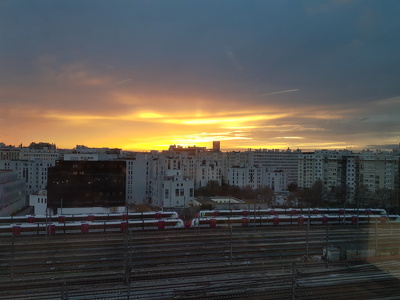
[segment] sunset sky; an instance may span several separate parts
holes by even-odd
[[[54,143],[60,148],[72,148],[79,143],[91,147],[116,147],[128,150],[166,149],[171,144],[212,147],[212,141],[219,140],[223,151],[265,148],[320,149],[390,149],[398,146],[400,139],[400,0],[331,1],[228,0],[1,0],[0,5],[0,142],[13,145],[46,142]]]

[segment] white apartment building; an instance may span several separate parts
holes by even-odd
[[[399,171],[397,165],[398,167],[398,157],[394,156],[392,153],[379,151],[375,152],[369,151],[362,151],[359,155],[359,164],[360,182],[360,186],[368,192],[372,193],[380,189],[394,189],[395,178]]]
[[[270,171],[269,167],[255,166],[240,166],[236,167],[228,168],[228,176],[227,182],[228,184],[242,188],[249,186],[255,189],[263,187],[270,187],[273,191],[277,192],[281,192],[287,190],[287,174],[282,171]]]
[[[326,195],[331,194],[335,197],[339,197],[339,194],[345,193],[348,200],[353,199],[357,184],[356,185],[357,171],[357,155],[347,150],[336,151],[330,150],[318,150],[314,152],[303,153],[299,155],[299,161],[298,186],[302,188],[311,188],[315,182],[320,181],[323,185],[323,190]]]
[[[39,160],[47,162],[53,162],[60,159],[61,155],[58,149],[45,147],[42,149],[34,149],[27,147],[22,147],[24,148],[20,148],[20,160]]]
[[[11,145],[7,146],[3,143],[0,142],[0,160],[19,160],[20,150],[20,148],[17,148]]]
[[[383,189],[393,190],[396,189],[396,180],[399,176],[399,156],[391,152],[373,151],[366,150],[359,153],[355,153],[345,150],[338,151],[326,150],[317,150],[319,151],[299,154],[299,162],[298,185],[302,188],[311,188],[314,183],[319,180],[323,183],[323,188],[325,193],[335,197],[345,194],[347,201],[355,201],[360,198],[365,197],[372,197],[378,190]]]
[[[126,163],[126,199],[127,203],[136,204],[140,204],[145,203],[151,197],[150,186],[150,165],[152,161],[151,157],[147,154],[143,153],[136,153],[135,159],[127,160]]]
[[[64,154],[64,160],[67,160],[66,157],[76,157],[75,159],[73,158],[69,160],[85,160],[85,158],[89,158],[86,160],[91,160],[91,154],[93,154],[93,158],[92,160],[96,160],[96,156],[97,156],[97,160],[114,160],[119,159],[123,157],[123,153],[122,149],[116,148],[90,148],[83,145],[78,145],[70,152],[72,153]]]
[[[220,184],[228,181],[228,170],[234,166],[241,166],[245,165],[252,166],[260,166],[267,167],[271,170],[283,171],[286,183],[297,183],[298,177],[298,156],[302,152],[299,150],[293,151],[289,149],[283,151],[275,149],[271,150],[265,149],[256,150],[223,152],[217,151],[207,151],[206,149],[193,147],[188,149],[177,146],[173,146],[167,151],[163,152],[170,161],[166,167],[180,169],[184,170],[184,176],[188,176],[194,178],[196,188],[204,186],[211,180],[217,180]],[[287,186],[283,189],[287,190]]]
[[[47,192],[46,190],[43,190],[29,196],[29,206],[33,207],[34,209],[34,214],[37,215],[46,215],[47,205]]]
[[[281,170],[275,170],[277,171],[272,171],[268,172],[268,179],[267,186],[271,188],[274,192],[282,192],[287,191],[288,185],[288,174],[285,172]]]
[[[14,170],[18,173],[18,178],[24,180],[26,184],[26,190],[25,188],[26,195],[33,194],[45,189],[46,189],[47,185],[48,172],[48,168],[55,165],[55,161],[48,160],[44,161],[38,159],[36,160],[23,161],[21,160],[0,160],[0,169],[10,170]]]
[[[222,182],[222,175],[221,168],[219,165],[218,161],[208,161],[204,159],[205,160],[199,161],[197,161],[196,169],[196,173],[194,179],[195,183],[195,187],[197,188],[206,186],[209,181],[217,181],[220,186]]]
[[[273,149],[272,150],[266,149],[253,150],[249,149],[247,152],[248,156],[248,161],[247,163],[251,166],[263,166],[268,167],[272,170],[279,170],[283,171],[286,175],[288,184],[293,183],[297,183],[298,179],[298,157],[302,152],[298,150],[293,151],[289,149],[285,150]]]
[[[152,204],[165,208],[183,208],[185,207],[194,200],[194,180],[183,176],[181,170],[166,170],[163,176],[159,176],[153,181],[152,196]]]
[[[74,151],[70,153],[64,153],[63,156],[64,160],[73,161],[98,161],[115,160],[119,159],[122,155],[113,152],[109,153],[106,151],[99,151],[93,150],[91,151],[86,151],[81,153]]]
[[[221,170],[222,176],[224,181],[227,182],[228,176],[228,169],[234,166],[242,166],[247,164],[251,165],[253,165],[249,163],[249,151],[241,152],[236,151],[233,151],[229,152],[224,152],[222,153],[222,157],[220,159]]]
[[[357,170],[358,168],[358,160],[356,156],[354,155],[350,155],[348,156],[347,157],[347,162],[345,166],[345,184],[347,191],[347,199],[353,200],[355,198],[358,186],[357,184],[358,178]]]
[[[11,170],[1,170],[0,166],[0,216],[9,216],[16,211],[22,208],[26,205],[25,186],[24,181],[18,178],[18,172]]]
[[[213,156],[203,155],[203,153],[192,155],[186,152],[179,153],[163,153],[153,156],[153,160],[151,162],[151,167],[150,176],[151,180],[159,176],[163,176],[167,170],[182,170],[182,176],[192,178],[194,181],[195,188],[206,186],[210,180],[217,181],[220,185],[222,182],[222,172],[219,161],[212,159]]]
[[[26,195],[36,193],[41,190],[46,189],[47,183],[47,168],[55,165],[56,160],[60,160],[62,156],[54,144],[44,143],[31,143],[30,147],[24,147],[20,146],[19,148],[9,146],[2,148],[2,159],[0,159],[0,169],[10,170],[14,170],[18,173],[18,178],[24,180],[26,184],[25,191]],[[17,159],[17,153],[19,154]],[[10,159],[4,159],[6,158],[12,158]]]
[[[106,160],[106,157],[104,156],[100,158],[100,155],[97,153],[65,153],[63,156],[65,161],[93,161]]]

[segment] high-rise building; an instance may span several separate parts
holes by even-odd
[[[216,152],[220,152],[220,141],[213,141],[213,151]]]
[[[367,150],[356,153],[346,150],[337,151],[327,150],[319,150],[314,152],[302,153],[299,157],[299,162],[298,185],[302,188],[311,188],[316,181],[321,181],[326,199],[340,199],[352,202],[376,198],[378,191],[394,191],[398,189],[397,178],[399,178],[399,155],[394,152],[372,151]]]
[[[297,183],[298,179],[298,157],[302,152],[299,150],[293,151],[289,149],[285,150],[271,149],[273,150],[263,149],[258,150],[251,150],[247,151],[248,155],[248,164],[251,166],[262,166],[269,167],[271,172],[276,171],[282,171],[287,175],[287,184]]]

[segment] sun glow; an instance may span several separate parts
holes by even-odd
[[[97,120],[106,120],[104,119],[112,120],[116,118],[114,117],[100,115],[99,116],[93,115],[78,115],[55,113],[48,113],[43,116],[50,119],[65,120],[63,121],[76,122],[90,121]]]
[[[139,114],[139,118],[143,118],[145,119],[149,118],[150,119],[162,118],[163,116],[161,114],[150,112],[145,112],[147,113],[143,113]]]
[[[172,123],[182,124],[189,125],[197,125],[220,124],[232,124],[232,126],[242,123],[264,120],[270,120],[282,118],[288,115],[286,114],[278,114],[274,115],[263,115],[245,116],[241,117],[213,118],[189,119],[185,119],[181,120],[177,119],[170,119],[165,122]]]

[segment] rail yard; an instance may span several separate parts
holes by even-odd
[[[202,228],[189,228],[141,231],[126,230],[122,232],[93,232],[52,235],[4,236],[0,238],[1,267],[0,282],[0,299],[227,299],[374,299],[378,298],[395,299],[400,298],[400,264],[399,257],[400,223],[377,223],[373,224],[322,225],[309,227],[305,225],[284,226]],[[355,245],[360,249],[374,249],[374,255],[368,258],[354,258],[338,261],[320,260],[324,247]]]

